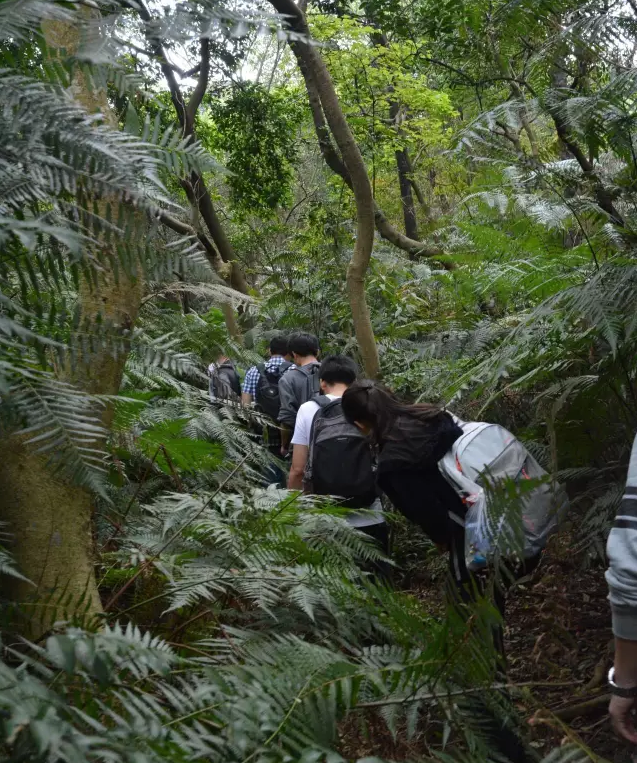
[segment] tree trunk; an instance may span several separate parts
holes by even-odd
[[[243,294],[249,294],[249,287],[240,265],[237,260],[232,246],[218,217],[204,179],[197,173],[193,172],[189,184],[190,189],[187,193],[195,202],[204,221],[212,239],[223,261],[230,264],[231,268],[229,282],[232,287]]]
[[[92,502],[90,495],[51,472],[42,456],[35,454],[19,437],[9,436],[0,440],[0,493],[3,497],[1,517],[11,538],[10,547],[21,573],[33,583],[29,584],[5,577],[9,597],[22,604],[14,627],[28,638],[36,640],[49,630],[56,621],[79,618],[85,623],[102,610],[93,567],[93,547],[91,526]]]
[[[29,637],[38,638],[49,629],[55,620],[77,616],[84,618],[100,614],[101,607],[93,566],[92,518],[94,498],[88,491],[70,483],[59,474],[53,474],[44,457],[33,452],[20,437],[6,437],[0,444],[0,492],[4,496],[2,519],[7,522],[15,543],[14,551],[21,571],[34,585],[19,584],[15,590],[19,600],[28,599],[31,614],[24,630]],[[98,320],[108,333],[106,348],[101,343],[95,352],[60,371],[59,376],[92,394],[118,394],[128,350],[126,338],[136,319],[142,296],[142,280],[139,272],[127,272],[115,262],[116,255],[101,246],[102,271],[95,284],[83,279],[78,294],[82,318],[88,326],[94,326]],[[109,107],[105,91],[89,86],[79,72],[71,85],[75,99],[89,112],[100,111],[110,127],[116,127],[116,121]],[[53,20],[42,25],[50,55],[58,55],[61,50],[72,54],[79,46],[79,26]],[[105,214],[108,201],[87,199],[87,207],[96,203],[101,215]],[[111,405],[104,410],[103,425],[109,429],[113,414]],[[96,12],[85,8],[82,13],[86,15]]]
[[[235,310],[230,302],[224,302],[220,305],[223,312],[227,330],[231,338],[240,343],[244,340],[236,318]]]
[[[398,176],[404,221],[405,233],[408,237],[416,240],[419,238],[415,205],[412,193],[412,185],[409,177],[410,165],[405,150],[397,150],[395,153]]]
[[[332,81],[326,66],[317,49],[306,42],[309,32],[303,11],[290,0],[270,0],[277,12],[287,16],[289,25],[304,36],[301,40],[291,41],[291,46],[300,64],[303,75],[312,79],[327,123],[342,157],[350,182],[355,201],[357,214],[357,230],[354,250],[347,272],[347,286],[354,328],[366,374],[373,379],[380,373],[380,363],[365,292],[365,279],[371,256],[374,238],[375,206],[370,182],[366,167],[359,149],[343,113]]]
[[[207,89],[210,71],[210,39],[206,37],[200,39],[200,58],[197,83],[188,100],[185,99],[175,76],[175,70],[168,61],[162,40],[152,32],[153,19],[143,0],[139,0],[135,8],[146,25],[145,34],[159,62],[170,92],[171,98],[184,139],[196,140],[195,117]],[[199,212],[207,228],[214,246],[222,261],[230,266],[229,275],[224,268],[219,268],[217,257],[211,256],[210,247],[205,248],[211,263],[217,273],[234,289],[244,294],[249,295],[249,287],[240,264],[237,260],[232,246],[218,217],[204,179],[198,172],[192,172],[189,178],[181,178],[180,181],[191,203]],[[236,318],[223,307],[228,333],[240,342],[242,339]]]

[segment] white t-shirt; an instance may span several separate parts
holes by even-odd
[[[309,447],[312,423],[315,416],[320,407],[316,402],[310,400],[301,405],[297,413],[296,421],[291,443],[293,445],[300,445]],[[363,514],[352,512],[347,515],[347,520],[352,526],[361,528],[381,523],[385,521],[382,513],[382,505],[380,499],[376,499],[368,511]],[[331,400],[338,399],[339,396],[327,394],[327,397]]]

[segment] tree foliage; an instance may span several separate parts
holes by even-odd
[[[293,91],[276,92],[251,83],[233,89],[226,99],[211,102],[211,113],[214,120],[215,137],[213,141],[224,153],[226,167],[231,174],[228,179],[231,202],[238,213],[250,213],[267,218],[279,208],[291,205],[293,167],[297,154],[297,140],[299,125],[299,109]]]
[[[369,572],[382,556],[373,541],[346,523],[346,509],[265,485],[272,457],[262,444],[263,417],[237,405],[209,404],[206,367],[221,354],[232,356],[243,370],[257,361],[274,331],[304,329],[319,334],[323,352],[344,351],[362,360],[348,296],[348,266],[361,236],[347,158],[325,117],[340,109],[369,179],[377,229],[363,291],[385,381],[406,398],[442,402],[466,418],[495,420],[513,430],[546,467],[568,485],[573,501],[573,557],[595,564],[620,495],[627,452],[637,424],[636,207],[634,16],[632,4],[418,1],[319,2],[307,8],[313,45],[293,25],[250,4],[231,7],[194,0],[173,6],[99,2],[92,17],[79,3],[9,0],[0,6],[0,429],[6,453],[23,447],[46,463],[44,488],[77,483],[90,499],[96,571],[103,611],[98,618],[63,584],[45,592],[52,625],[29,644],[14,638],[29,618],[31,599],[14,600],[12,585],[37,587],[15,563],[12,527],[1,525],[0,573],[3,577],[0,745],[7,761],[259,761],[263,763],[344,761],[343,735],[353,723],[417,740],[427,760],[490,760],[496,754],[473,699],[478,695],[496,717],[515,718],[512,699],[499,691],[489,634],[498,617],[485,597],[464,617],[454,607],[434,619],[426,601],[378,583]],[[321,56],[336,96],[314,110],[306,71],[297,68],[289,44]],[[135,313],[124,325],[83,307],[123,288],[132,279],[141,287]],[[123,360],[123,378],[118,394],[94,394],[89,369],[104,358]],[[79,29],[78,48],[52,53],[41,30],[52,21]],[[423,240],[396,248],[386,228],[402,229],[405,203],[412,203]],[[551,753],[546,762],[585,761],[594,755],[576,741]],[[77,93],[103,93],[116,118],[85,108]],[[227,331],[234,323],[245,333],[245,345]]]

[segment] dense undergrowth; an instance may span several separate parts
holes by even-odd
[[[6,761],[175,761],[336,763],[351,757],[341,734],[354,723],[371,740],[378,726],[416,741],[421,759],[484,761],[494,757],[471,698],[478,693],[503,719],[516,715],[510,699],[496,690],[488,635],[497,615],[482,599],[467,619],[443,608],[444,567],[431,542],[398,526],[394,587],[379,583],[370,572],[380,553],[372,541],[349,526],[340,507],[267,487],[262,418],[235,405],[210,405],[206,367],[222,352],[245,368],[261,357],[272,332],[305,329],[319,335],[323,353],[339,350],[360,358],[346,279],[356,233],[354,204],[345,180],[324,167],[302,83],[286,45],[299,39],[263,7],[191,2],[164,9],[120,2],[86,4],[7,0],[0,6],[0,275],[0,493],[2,497],[0,743]],[[605,535],[620,498],[628,449],[637,426],[635,237],[634,68],[629,53],[637,24],[627,8],[586,3],[474,5],[420,2],[411,7],[382,2],[311,7],[309,16],[368,170],[377,200],[395,227],[402,226],[408,180],[417,199],[422,246],[401,251],[377,235],[365,288],[384,381],[406,399],[439,401],[465,418],[495,420],[513,430],[571,492],[571,555],[581,565],[602,566]],[[425,575],[441,593],[434,606],[402,589],[414,574]],[[574,735],[548,759],[577,761],[595,757]],[[56,522],[70,513],[78,538],[58,534]],[[64,577],[82,555],[88,563],[71,585]],[[414,161],[396,183],[401,153]],[[188,74],[170,59],[199,64]]]

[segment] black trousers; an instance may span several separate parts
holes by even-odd
[[[390,532],[387,522],[381,522],[376,524],[361,527],[360,530],[376,540],[380,548],[385,556],[389,556],[390,548]],[[383,561],[375,561],[369,565],[369,570],[377,580],[377,582],[390,583],[392,579],[391,571],[392,571],[391,565]]]

